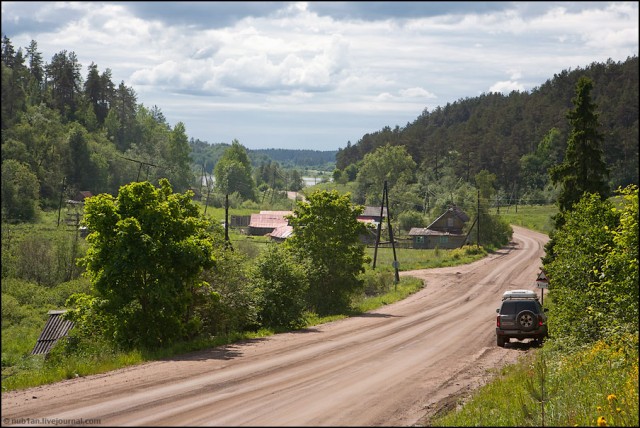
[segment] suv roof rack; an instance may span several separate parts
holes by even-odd
[[[513,290],[505,291],[503,294],[502,300],[513,299],[538,299],[537,293],[531,290],[527,290],[521,289],[523,290]]]

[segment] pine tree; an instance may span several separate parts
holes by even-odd
[[[603,142],[604,138],[599,129],[598,115],[595,110],[597,106],[592,102],[590,94],[593,87],[592,81],[585,77],[581,77],[576,86],[576,95],[573,101],[575,108],[566,114],[572,128],[568,141],[564,161],[551,169],[550,174],[553,184],[560,184],[562,188],[558,198],[559,207],[561,212],[569,211],[582,197],[584,193],[596,193],[604,200],[609,194],[608,177],[609,173],[604,159]]]

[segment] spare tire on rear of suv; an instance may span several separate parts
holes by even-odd
[[[536,326],[538,321],[536,314],[529,310],[523,310],[516,316],[516,321],[519,327],[524,331],[529,331],[533,330]]]

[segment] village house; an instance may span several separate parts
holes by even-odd
[[[411,236],[413,241],[413,248],[424,249],[432,249],[436,248],[447,249],[459,248],[465,243],[467,235],[462,232],[465,225],[469,220],[469,216],[456,206],[452,206],[428,226],[425,228],[412,228],[409,232],[409,236]]]

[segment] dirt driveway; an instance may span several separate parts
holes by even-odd
[[[422,278],[426,285],[421,291],[402,301],[363,315],[295,332],[189,354],[179,357],[21,391],[2,394],[2,425],[26,423],[42,425],[50,424],[186,426],[407,426],[427,424],[430,417],[444,407],[448,407],[491,378],[493,369],[516,361],[518,357],[529,351],[527,346],[497,347],[495,343],[495,311],[505,290],[517,288],[534,289],[547,236],[515,226],[511,245],[475,263],[457,267],[414,271],[401,273]]]

